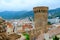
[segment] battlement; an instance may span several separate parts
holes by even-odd
[[[43,13],[47,13],[48,11],[47,12],[48,8],[49,7],[43,6],[39,7],[35,7],[33,8],[34,12],[35,13],[39,13],[37,12]]]

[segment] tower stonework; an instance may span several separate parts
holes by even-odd
[[[45,32],[47,23],[48,13],[48,7],[42,6],[40,7],[35,7],[33,8],[34,12],[34,19],[35,23],[36,33],[38,35],[41,33]]]

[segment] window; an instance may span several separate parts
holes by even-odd
[[[41,10],[42,13],[45,13],[47,11],[45,10]]]
[[[39,11],[40,13],[40,10]]]
[[[43,13],[47,12],[47,10],[35,10],[34,13]]]

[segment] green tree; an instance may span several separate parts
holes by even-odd
[[[25,33],[22,34],[25,36],[26,40],[30,40],[29,34]]]
[[[56,35],[55,37],[54,35],[53,40],[59,40],[59,39]]]
[[[48,25],[52,25],[51,22],[48,22]]]

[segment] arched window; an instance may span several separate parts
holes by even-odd
[[[39,11],[40,13],[40,10]]]
[[[42,13],[45,13],[47,11],[45,10],[41,10]]]

